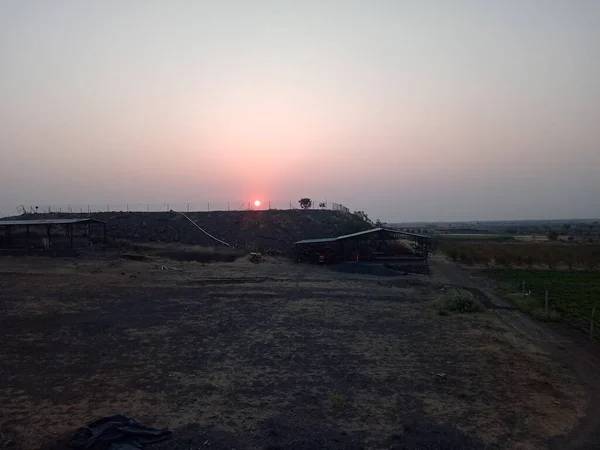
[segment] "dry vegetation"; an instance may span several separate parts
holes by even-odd
[[[0,348],[0,430],[13,439],[14,449],[63,448],[66,437],[76,428],[107,414],[123,413],[154,426],[174,429],[176,440],[154,449],[195,449],[210,441],[210,448],[439,448],[546,448],[558,437],[569,434],[585,415],[589,397],[569,365],[555,361],[554,356],[520,333],[515,333],[490,312],[439,316],[431,301],[439,296],[439,287],[424,276],[379,279],[331,272],[325,268],[291,264],[271,257],[258,265],[243,259],[230,263],[178,262],[181,271],[159,270],[164,261],[150,251],[147,260],[81,261],[8,257],[0,262],[0,338],[4,344]]]
[[[600,268],[600,243],[560,243],[556,242],[536,243],[519,242],[503,243],[486,243],[442,241],[439,247],[441,251],[454,261],[459,261],[468,265],[478,265],[512,267],[535,267],[544,266],[551,269],[562,267],[570,269],[593,269]]]

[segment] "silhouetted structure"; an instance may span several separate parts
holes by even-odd
[[[106,223],[99,220],[87,218],[72,218],[70,219],[5,220],[0,220],[0,227],[4,232],[0,234],[0,248],[35,250],[39,249],[48,250],[53,249],[53,241],[59,241],[62,247],[73,249],[76,245],[82,247],[93,245],[92,237],[100,235],[101,240],[106,244],[107,240],[106,229]],[[64,235],[55,232],[60,229],[64,230]],[[97,232],[100,227],[101,232]]]

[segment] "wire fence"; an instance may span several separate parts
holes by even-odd
[[[242,200],[227,202],[190,202],[184,203],[180,202],[168,203],[121,203],[91,204],[62,204],[17,206],[13,215],[44,213],[68,213],[77,214],[107,212],[163,212],[167,211],[196,212],[233,211],[249,211],[305,209],[318,210],[331,210],[346,213],[350,212],[349,208],[339,203],[323,201],[313,201],[309,208],[301,208],[298,201],[275,201],[271,200],[263,201]]]
[[[588,283],[583,283],[583,287],[576,283],[563,281],[557,285],[546,286],[543,282],[522,279],[522,281],[513,280],[510,284],[516,292],[511,296],[519,309],[529,313],[538,319],[549,322],[560,321],[565,321],[587,333],[590,340],[599,337],[600,327],[600,300]],[[566,272],[567,275],[580,275],[576,272]]]

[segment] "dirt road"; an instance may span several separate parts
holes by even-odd
[[[430,261],[432,269],[432,277],[438,281],[450,285],[461,286],[478,293],[489,308],[493,308],[504,323],[527,341],[534,344],[549,354],[558,362],[571,371],[588,393],[587,409],[585,416],[568,436],[558,437],[549,442],[549,448],[572,450],[590,450],[600,448],[600,376],[600,365],[599,350],[596,344],[587,342],[583,336],[560,327],[542,323],[513,307],[509,302],[498,295],[492,281],[480,276],[474,277],[470,272],[442,258],[434,258]]]

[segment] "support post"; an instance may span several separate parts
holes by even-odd
[[[51,245],[51,224],[47,225],[47,234],[48,246],[48,250],[50,249]]]

